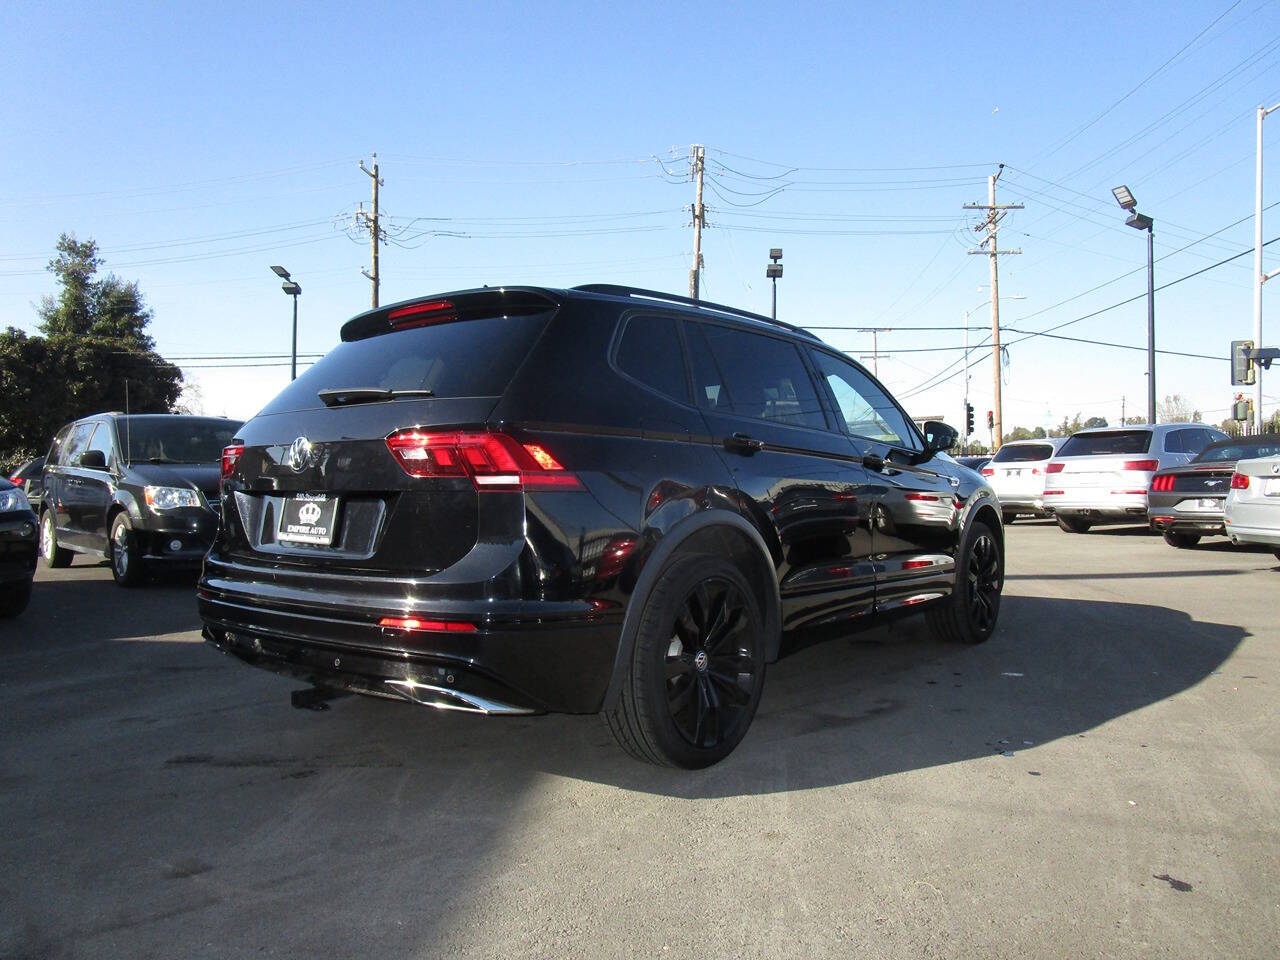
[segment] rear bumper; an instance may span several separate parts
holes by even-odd
[[[1217,510],[1179,510],[1176,505],[1163,504],[1153,498],[1148,510],[1148,519],[1156,530],[1163,532],[1169,531],[1207,535],[1221,535],[1224,531],[1224,519],[1221,504]]]
[[[1003,512],[1024,514],[1031,513],[1043,515],[1045,511],[1043,497],[1039,495],[1023,494],[1001,494],[997,492],[997,496]]]
[[[1272,527],[1256,527],[1233,524],[1229,519],[1224,523],[1225,534],[1234,541],[1280,546],[1280,529]]]
[[[520,601],[450,601],[437,597],[428,603],[392,608],[370,597],[358,597],[359,580],[345,580],[339,592],[307,591],[305,597],[277,584],[230,580],[207,565],[197,594],[205,638],[221,650],[251,664],[319,686],[450,709],[484,713],[598,712],[610,682],[621,625],[621,610],[599,611],[587,604],[535,603]],[[388,615],[475,625],[474,631],[407,631],[380,627],[379,620]]]
[[[1086,517],[1096,522],[1111,520],[1119,522],[1146,522],[1148,511],[1147,496],[1142,494],[1111,495],[1069,491],[1061,495],[1045,495],[1042,501],[1047,512],[1076,517]]]

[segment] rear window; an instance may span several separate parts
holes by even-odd
[[[1030,462],[1050,459],[1054,453],[1052,445],[1048,444],[1005,445],[992,457],[992,462],[1002,463],[1011,462]]]
[[[261,412],[265,414],[322,406],[317,392],[331,389],[374,388],[396,390],[430,390],[435,397],[497,397],[504,393],[521,361],[526,357],[551,314],[543,313],[535,315],[499,316],[462,320],[391,332],[339,344],[280,393]]]
[[[1238,460],[1280,456],[1280,440],[1259,441],[1240,440],[1229,444],[1211,446],[1203,451],[1193,462],[1199,463],[1210,462],[1233,462]]]
[[[1149,449],[1153,434],[1148,430],[1127,430],[1084,433],[1075,435],[1069,438],[1058,452],[1057,457],[1083,456],[1112,454],[1125,455],[1146,453]]]

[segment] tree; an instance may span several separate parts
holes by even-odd
[[[12,327],[0,335],[0,415],[0,463],[22,452],[43,453],[59,427],[80,417],[107,410],[125,410],[140,413],[172,411],[183,385],[181,371],[158,355],[145,330],[152,317],[135,283],[125,283],[112,275],[96,278],[102,262],[92,239],[82,243],[66,233],[57,241],[58,256],[48,264],[60,287],[58,295],[45,297],[37,311],[43,336],[32,336]]]
[[[1106,417],[1094,416],[1085,421],[1084,428],[1106,427],[1109,425]]]
[[[1191,422],[1193,412],[1189,402],[1182,396],[1178,394],[1166,396],[1163,402],[1157,404],[1157,422],[1165,423],[1174,422]],[[1196,423],[1200,419],[1197,414]]]

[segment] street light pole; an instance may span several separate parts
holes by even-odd
[[[1125,225],[1141,230],[1145,230],[1148,234],[1147,250],[1148,254],[1147,276],[1148,282],[1147,298],[1148,314],[1148,365],[1147,378],[1148,408],[1147,413],[1148,423],[1156,423],[1155,337],[1154,326],[1153,227],[1154,222],[1152,218],[1136,211],[1136,200],[1128,187],[1123,184],[1112,189],[1119,206],[1130,213]]]
[[[302,291],[300,284],[292,280],[289,271],[278,265],[274,265],[270,268],[277,276],[283,279],[282,290],[293,299],[292,322],[291,380],[296,380],[297,350],[297,321],[298,297]]]
[[[1254,339],[1255,349],[1262,349],[1262,285],[1270,278],[1263,273],[1262,253],[1263,171],[1263,120],[1270,113],[1280,108],[1280,103],[1268,108],[1259,105],[1257,112],[1256,184],[1255,199],[1254,300]],[[1263,417],[1262,367],[1255,363],[1255,431],[1262,433]]]
[[[771,262],[766,269],[766,276],[772,280],[772,306],[771,319],[777,320],[777,281],[783,274],[783,267],[780,262],[782,257],[782,248],[770,248],[770,258]]]

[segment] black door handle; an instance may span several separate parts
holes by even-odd
[[[744,433],[736,432],[723,440],[723,444],[725,448],[731,451],[746,454],[752,454],[764,448],[764,442],[751,437]]]
[[[868,469],[878,472],[882,472],[885,467],[885,460],[877,454],[871,453],[863,455],[863,465]]]

